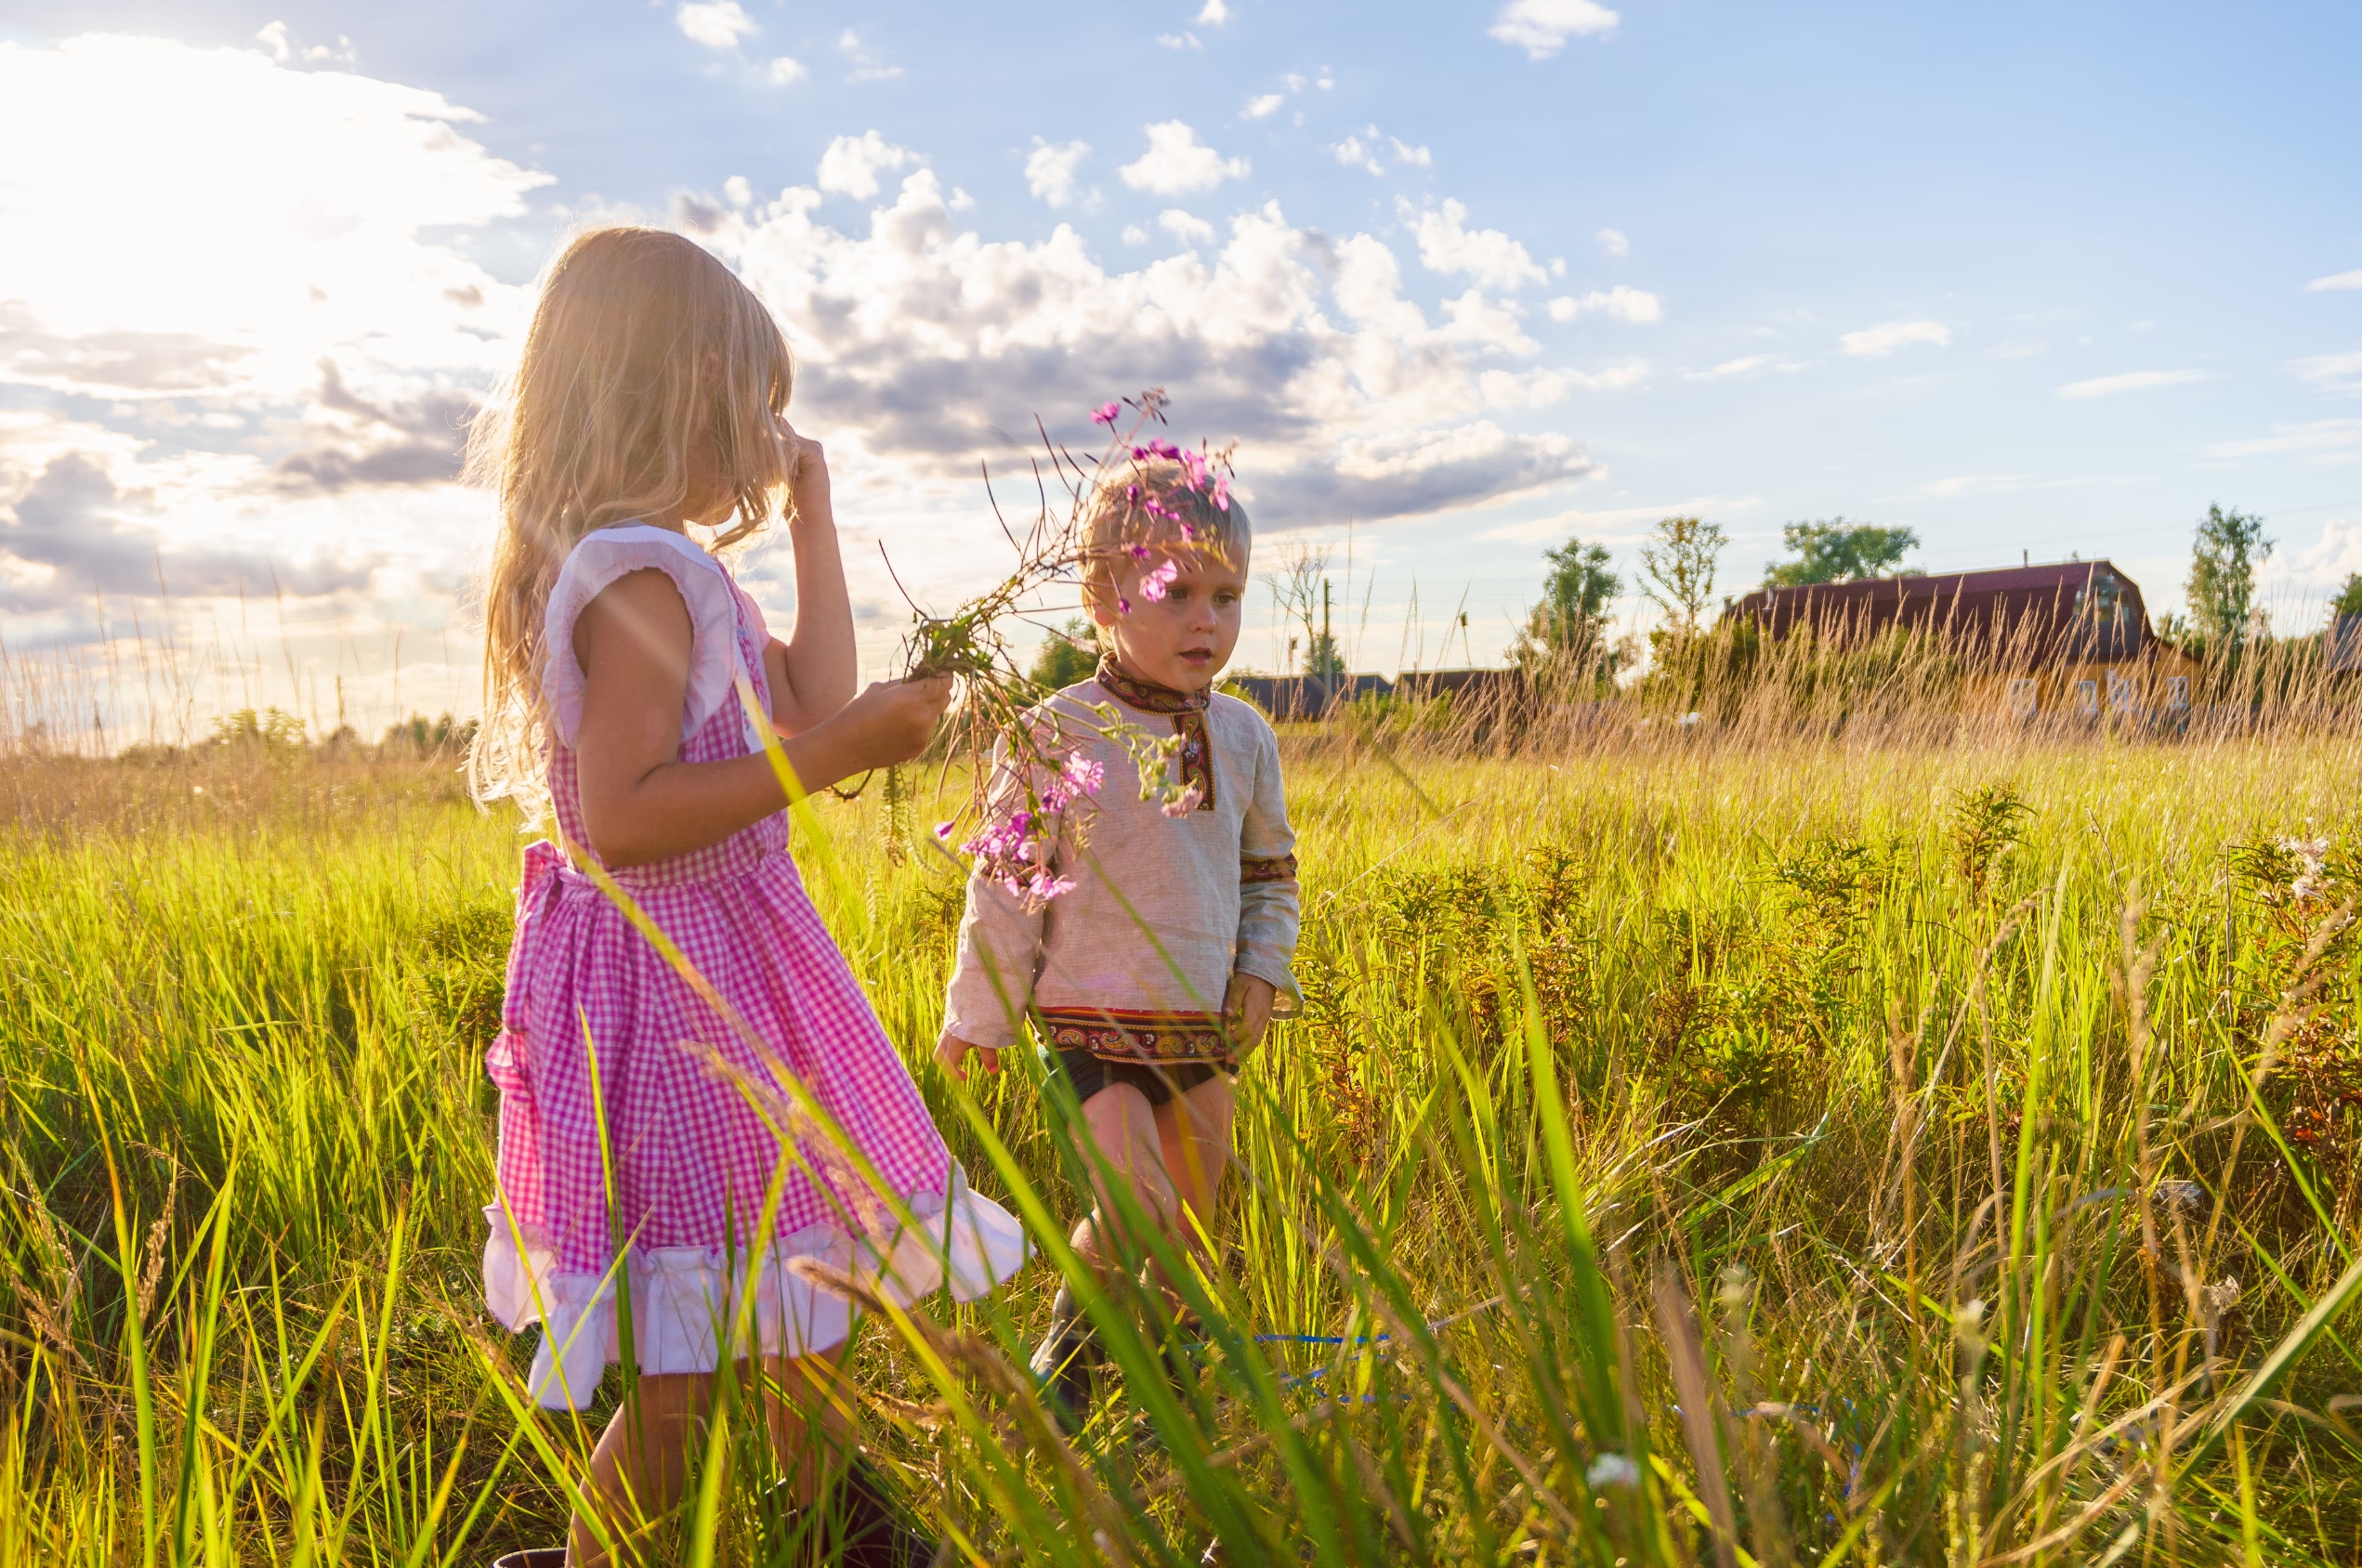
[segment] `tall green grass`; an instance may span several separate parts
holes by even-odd
[[[1215,1268],[1180,1275],[1188,1326],[1109,1296],[1093,1306],[1120,1369],[1079,1437],[1058,1435],[1021,1375],[1078,1203],[1074,1164],[1026,1063],[967,1096],[928,1065],[960,889],[922,854],[887,855],[873,807],[821,805],[807,878],[978,1187],[1028,1217],[1047,1257],[991,1302],[866,1319],[857,1363],[868,1443],[963,1561],[1193,1562],[1217,1538],[1231,1562],[2346,1562],[2362,1556],[2355,951],[2343,920],[2361,886],[2354,741],[2312,736],[2178,746],[2085,737],[1870,745],[1668,737],[1500,761],[1379,754],[1344,732],[1290,742],[1306,879],[1305,1019],[1279,1026],[1242,1082],[1241,1171]],[[488,1327],[475,1299],[492,1108],[479,1057],[495,1018],[518,839],[418,767],[190,755],[149,767],[21,759],[5,770],[13,822],[0,836],[0,1563],[469,1562],[559,1537],[594,1426],[518,1405],[530,1344]],[[684,1553],[783,1561],[741,1423],[741,1464],[693,1492]]]

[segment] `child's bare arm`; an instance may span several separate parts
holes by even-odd
[[[783,796],[768,758],[759,754],[696,764],[680,762],[681,730],[692,651],[692,622],[679,591],[662,571],[628,572],[597,595],[576,621],[572,639],[585,678],[583,714],[575,743],[585,831],[600,859],[611,867],[632,866],[681,855],[717,842],[781,808]],[[924,749],[950,697],[949,680],[876,684],[833,717],[782,744],[790,763],[806,790],[817,789],[864,769],[902,760]]]
[[[795,565],[796,599],[794,630],[785,642],[774,639],[766,653],[773,724],[783,737],[797,736],[834,716],[853,699],[858,689],[859,664],[853,620],[833,518],[830,476],[821,444],[798,435],[782,418],[780,422],[781,439],[789,451],[791,512],[788,527]]]

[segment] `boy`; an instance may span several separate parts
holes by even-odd
[[[1301,1000],[1288,968],[1299,930],[1298,884],[1275,734],[1251,704],[1210,690],[1239,638],[1252,539],[1246,511],[1196,464],[1149,462],[1100,490],[1091,519],[1084,594],[1103,650],[1096,676],[1056,694],[1035,715],[1056,725],[1059,743],[1105,768],[1108,787],[1090,808],[1086,836],[1061,829],[1043,870],[1074,885],[1052,901],[1026,900],[980,874],[971,878],[937,1060],[963,1079],[971,1052],[992,1072],[1027,1016],[1080,1102],[1086,1137],[1145,1212],[1186,1246],[1211,1231],[1231,1149],[1234,1078],[1279,1008],[1283,1016]],[[1087,1404],[1089,1347],[1070,1292],[1062,1287],[1033,1368],[1071,1415]],[[1177,738],[1167,776],[1125,788],[1135,764],[1092,709],[1106,704],[1148,734]],[[1110,1205],[1104,1191],[1071,1236],[1079,1254],[1100,1272],[1121,1263]]]

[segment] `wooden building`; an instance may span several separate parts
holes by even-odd
[[[2106,560],[2053,563],[1943,575],[1917,575],[1757,590],[1728,607],[1729,616],[1755,622],[1768,637],[1785,637],[1806,632],[1828,646],[1857,646],[1899,628],[1940,637],[1965,658],[1974,706],[1992,705],[2021,718],[2061,713],[2080,716],[2186,712],[2192,700],[2194,661],[2152,635],[2139,586]]]

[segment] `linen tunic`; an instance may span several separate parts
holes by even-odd
[[[1112,703],[1120,716],[1159,737],[1181,731],[1174,716],[1132,707],[1095,678],[1068,687],[1032,712],[1055,735],[1058,751],[1076,751],[1105,768],[1101,789],[1088,806],[1068,807],[1051,843],[1049,870],[1073,881],[1074,888],[1036,908],[979,871],[971,876],[947,1002],[946,1030],[976,1046],[1005,1050],[1018,1041],[1030,1013],[1052,1044],[1087,1048],[1112,1059],[1227,1060],[1216,1022],[1233,972],[1264,978],[1280,992],[1274,1015],[1287,1016],[1302,1000],[1289,966],[1299,931],[1299,895],[1276,735],[1251,703],[1212,693],[1203,716],[1212,757],[1211,807],[1168,817],[1156,800],[1141,801],[1135,766],[1122,742],[1105,737],[1094,706]]]
[[[543,1326],[530,1384],[541,1404],[581,1409],[622,1349],[615,1298],[628,1285],[636,1363],[645,1374],[713,1370],[727,1341],[735,1353],[803,1354],[829,1348],[849,1333],[850,1305],[788,1270],[798,1257],[825,1262],[907,1303],[944,1283],[969,1300],[1015,1272],[1028,1250],[1019,1225],[964,1184],[904,1065],[800,884],[783,810],[712,845],[660,862],[604,870],[623,897],[610,896],[583,868],[596,863],[583,822],[576,751],[584,679],[571,649],[574,621],[596,595],[626,572],[657,568],[674,581],[690,612],[693,644],[681,760],[693,763],[743,756],[757,746],[735,687],[742,678],[768,712],[762,614],[717,562],[681,535],[641,524],[598,529],[577,545],[553,591],[546,617],[551,795],[558,835],[526,849],[501,1030],[486,1059],[500,1095],[497,1202],[486,1209],[485,1287],[492,1314],[512,1329]],[[625,899],[676,948],[701,983],[685,978],[633,922]],[[751,1337],[737,1332],[741,1307],[751,1307]]]

